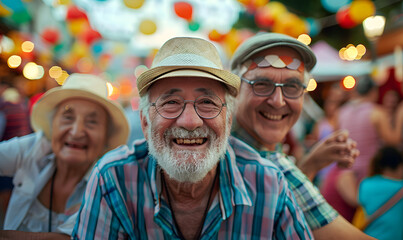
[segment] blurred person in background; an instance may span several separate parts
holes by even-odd
[[[79,74],[73,74],[68,77],[63,86],[53,88],[45,93],[33,107],[31,118],[31,123],[35,133],[21,137],[17,137],[0,143],[0,175],[12,177],[14,186],[7,210],[4,225],[4,231],[0,231],[0,235],[6,239],[26,239],[30,237],[45,239],[69,238],[73,229],[76,217],[75,213],[79,210],[91,168],[104,153],[126,142],[128,137],[129,127],[122,108],[107,98],[107,90],[106,81],[93,75]]]
[[[403,155],[395,146],[384,146],[377,151],[370,164],[369,173],[369,177],[363,179],[359,186],[358,201],[363,208],[365,213],[370,216],[391,198],[396,193],[403,188]],[[403,239],[403,229],[402,225],[403,221],[403,197],[398,202],[376,219],[369,225],[365,228],[364,232],[380,240],[390,240]]]
[[[376,84],[368,74],[358,79],[357,87],[355,87],[356,95],[340,108],[338,121],[339,129],[348,130],[351,136],[357,143],[357,149],[361,152],[357,158],[351,169],[342,169],[335,166],[330,170],[323,183],[321,191],[326,200],[342,215],[349,221],[351,221],[358,203],[357,200],[357,190],[359,182],[368,175],[368,172],[370,160],[382,144],[389,144],[396,145],[400,143],[403,120],[403,116],[397,121],[396,129],[391,124],[391,117],[381,106],[376,104],[378,97],[378,89]]]
[[[352,164],[357,154],[353,141],[348,138],[348,133],[340,132],[332,135],[315,145],[300,164],[302,172],[285,153],[279,152],[277,147],[284,139],[301,114],[305,89],[310,76],[308,72],[316,65],[316,57],[309,47],[293,38],[283,34],[273,33],[259,33],[243,42],[234,53],[231,63],[231,70],[241,77],[242,81],[238,101],[238,105],[232,131],[232,135],[246,142],[258,151],[260,155],[269,159],[282,170],[301,208],[316,239],[372,239],[350,224],[331,207],[304,173],[313,178],[319,170],[333,162],[337,163],[346,167]]]
[[[14,137],[23,136],[32,132],[29,121],[29,116],[28,109],[22,96],[12,84],[15,77],[14,74],[9,73],[1,77],[0,82],[0,141],[8,140]],[[2,227],[5,214],[13,186],[11,177],[6,177],[0,176],[0,228]]]
[[[27,135],[32,132],[29,121],[29,113],[28,108],[19,91],[10,84],[5,82],[0,83],[2,93],[0,99],[0,111],[4,113],[5,119],[6,120],[2,135],[0,141],[8,140],[14,137]]]
[[[309,148],[313,147],[311,143],[315,143],[323,140],[335,132],[338,128],[338,114],[340,106],[344,103],[346,97],[342,89],[340,89],[339,84],[332,84],[324,97],[323,106],[324,116],[316,122],[313,128],[312,133],[306,138],[310,140],[307,146]],[[330,165],[320,170],[315,177],[314,181],[315,185],[320,187],[323,180],[329,171],[337,163],[331,163]]]

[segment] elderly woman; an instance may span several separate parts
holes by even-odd
[[[83,74],[72,74],[66,81],[63,86],[54,88],[48,91],[34,106],[31,117],[31,123],[35,133],[22,137],[9,140],[0,144],[0,176],[13,176],[14,189],[11,196],[6,215],[4,225],[4,230],[19,230],[17,231],[2,231],[0,235],[21,237],[22,232],[53,232],[53,234],[41,234],[53,238],[59,233],[70,235],[75,222],[74,213],[78,211],[89,175],[92,167],[104,153],[126,143],[129,131],[129,125],[121,107],[107,99],[107,87],[105,81],[95,76]]]

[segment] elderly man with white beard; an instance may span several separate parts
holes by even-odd
[[[140,98],[140,114],[142,127],[146,140],[137,140],[129,147],[121,147],[106,154],[95,167],[90,178],[72,238],[77,239],[311,239],[312,235],[281,171],[268,160],[260,157],[258,153],[250,147],[237,139],[229,136],[235,104],[235,98],[239,90],[240,78],[224,69],[215,46],[204,39],[180,37],[168,40],[157,53],[150,69],[140,75],[137,81]]]

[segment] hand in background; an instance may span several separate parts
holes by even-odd
[[[318,171],[329,165],[335,161],[339,167],[348,168],[352,166],[356,158],[359,154],[355,141],[348,137],[348,131],[344,130],[338,130],[333,133],[326,138],[315,144],[302,160],[298,162],[298,167],[307,175],[310,180],[313,180]]]

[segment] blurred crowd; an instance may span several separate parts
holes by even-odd
[[[397,80],[394,69],[390,68],[386,79],[381,85],[369,75],[360,77],[354,89],[349,91],[342,88],[339,82],[329,82],[323,91],[320,104],[323,110],[323,117],[316,120],[300,145],[297,140],[285,141],[285,143],[291,142],[295,149],[304,149],[295,152],[296,160],[301,159],[301,152],[308,151],[319,141],[324,139],[336,131],[343,130],[348,130],[350,137],[357,142],[357,149],[361,152],[350,169],[338,168],[337,163],[333,163],[319,171],[313,180],[314,184],[318,187],[325,198],[340,214],[350,222],[354,222],[362,208],[366,212],[366,216],[373,214],[379,206],[384,204],[397,192],[403,188],[403,160],[402,156],[403,148],[401,137],[402,131],[400,118],[403,108],[402,84]],[[372,236],[376,236],[380,239],[393,239],[393,229],[401,228],[401,224],[395,221],[402,218],[403,206],[402,199],[392,206],[394,208],[382,215],[376,223],[366,227],[365,232]]]

